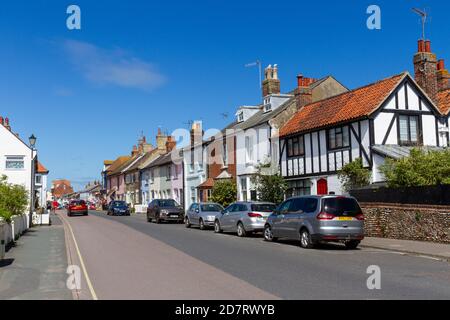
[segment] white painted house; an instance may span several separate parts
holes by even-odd
[[[384,178],[378,169],[387,157],[395,158],[407,155],[412,147],[417,146],[439,147],[448,146],[448,139],[439,134],[439,121],[443,118],[439,109],[408,73],[404,73],[352,91],[304,106],[280,131],[281,169],[282,175],[289,181],[289,196],[309,194],[327,194],[333,192],[341,195],[343,191],[336,172],[346,164],[358,158],[362,159],[364,166],[372,170],[372,182],[382,182]]]
[[[234,127],[236,138],[236,172],[237,178],[238,200],[244,201],[257,199],[256,189],[252,182],[252,178],[260,164],[272,164],[274,170],[278,172],[279,156],[279,141],[278,137],[279,129],[305,103],[318,100],[347,91],[345,87],[332,77],[326,77],[319,80],[299,76],[298,80],[307,85],[301,89],[308,92],[304,95],[300,95],[297,89],[287,95],[280,93],[280,82],[278,78],[278,67],[268,66],[265,70],[265,78],[262,84],[263,98],[263,104],[256,106],[241,106],[236,113],[237,123]]]
[[[31,149],[19,136],[12,131],[9,122],[8,118],[0,117],[0,176],[5,175],[8,179],[8,183],[10,183],[24,186],[30,195],[34,188],[36,165],[36,152]]]

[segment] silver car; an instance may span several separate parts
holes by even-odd
[[[217,216],[224,210],[222,206],[216,203],[193,203],[190,207],[185,216],[185,224],[188,229],[193,225],[198,225],[202,231],[208,227],[213,227]]]
[[[235,202],[226,208],[219,217],[215,219],[214,230],[217,233],[224,232],[236,232],[238,236],[243,237],[250,233],[263,231],[267,219],[277,206],[273,203],[261,202]]]
[[[319,242],[343,242],[348,249],[356,249],[360,242],[364,237],[364,218],[363,213],[356,199],[352,197],[334,196],[303,196],[289,199],[282,203],[268,219],[264,229],[264,238],[268,241],[275,241],[279,238],[285,238],[299,240],[302,248],[312,248]]]

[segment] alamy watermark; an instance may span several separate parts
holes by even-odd
[[[81,10],[79,6],[77,5],[70,5],[69,7],[68,5],[66,12],[69,16],[66,21],[66,25],[69,30],[81,30]]]
[[[367,8],[366,13],[370,15],[367,20],[366,24],[368,29],[371,30],[380,30],[381,28],[381,8],[377,5],[371,5]]]
[[[381,288],[381,270],[379,266],[375,265],[370,265],[367,269],[366,273],[371,275],[367,278],[366,284],[368,289],[371,290],[380,290]]]
[[[66,285],[69,290],[81,290],[81,271],[79,266],[75,265],[69,265],[67,268],[66,273],[69,275],[66,282]]]

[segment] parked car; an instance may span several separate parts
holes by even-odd
[[[266,220],[275,209],[276,205],[272,203],[264,202],[235,202],[229,206],[215,219],[214,230],[217,233],[224,232],[236,232],[238,236],[243,237],[250,233],[263,231],[265,226]]]
[[[221,213],[224,209],[220,204],[214,203],[205,203],[193,203],[190,207],[186,213],[185,218],[185,224],[187,228],[191,227],[193,225],[198,225],[202,231],[208,227],[213,227],[217,216],[222,214]]]
[[[111,215],[114,216],[118,215],[123,216],[130,216],[130,210],[128,204],[124,201],[115,200],[110,202],[107,211],[107,215]]]
[[[96,205],[94,203],[90,203],[89,206],[89,210],[96,210]]]
[[[279,238],[283,238],[300,240],[300,245],[304,248],[312,248],[319,242],[343,242],[348,249],[356,249],[360,242],[364,237],[364,218],[363,213],[356,199],[352,197],[336,196],[303,196],[289,199],[282,203],[268,219],[265,226],[264,235],[266,241],[275,241]]]
[[[83,200],[74,200],[70,202],[67,207],[67,214],[68,216],[79,215],[88,215],[88,208],[86,202]]]
[[[184,211],[182,207],[173,199],[156,199],[151,201],[147,209],[147,221],[150,222],[155,221],[157,224],[163,221],[167,222],[174,221],[178,223],[183,223],[184,219]]]

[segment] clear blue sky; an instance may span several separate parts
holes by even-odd
[[[261,58],[264,65],[278,63],[282,90],[287,91],[294,88],[298,72],[316,78],[331,74],[351,89],[406,70],[412,72],[412,59],[421,30],[418,18],[411,11],[412,6],[429,9],[432,19],[426,30],[434,52],[450,61],[450,31],[448,20],[450,5],[449,1],[281,1],[217,1],[82,1],[16,0],[2,2],[0,13],[1,62],[0,81],[0,114],[10,118],[14,130],[26,138],[33,132],[37,137],[40,160],[50,169],[50,179],[69,178],[77,189],[91,179],[99,179],[103,160],[129,153],[142,130],[152,141],[159,126],[168,131],[185,127],[188,120],[203,120],[206,128],[222,128],[228,121],[220,113],[228,112],[231,118],[239,105],[260,103],[257,69],[243,68],[245,64]],[[82,12],[82,31],[69,31],[66,27],[66,7],[71,4],[80,5]],[[382,30],[372,32],[366,28],[366,9],[371,4],[380,5],[382,14]]]

